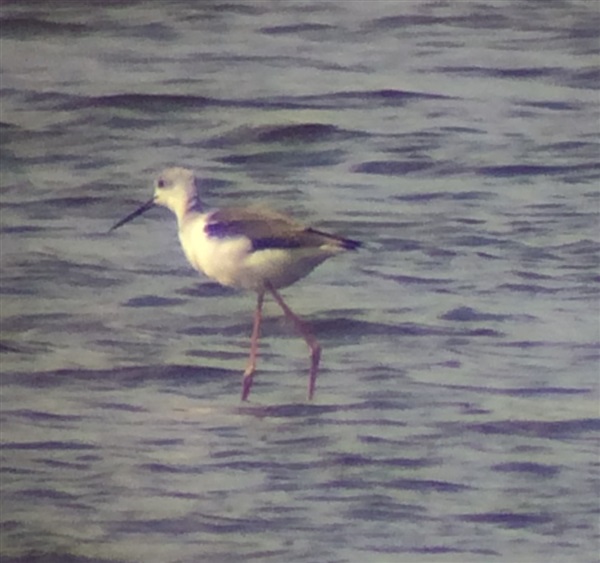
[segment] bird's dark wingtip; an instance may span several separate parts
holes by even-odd
[[[340,242],[343,248],[347,250],[356,250],[362,246],[364,244],[360,241],[349,239],[344,238],[340,240]]]
[[[359,241],[343,237],[329,233],[310,227],[304,231],[319,236],[326,240],[330,241],[334,241],[334,244],[340,248],[347,250],[356,250],[364,244]]]

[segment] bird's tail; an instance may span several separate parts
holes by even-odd
[[[362,242],[355,240],[341,237],[312,228],[308,228],[306,231],[320,236],[330,241],[337,246],[342,249],[347,250],[356,250],[362,246]]]

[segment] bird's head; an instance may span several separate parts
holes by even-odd
[[[137,209],[116,223],[109,231],[110,232],[127,223],[145,212],[155,205],[160,205],[168,208],[175,213],[180,222],[186,213],[199,207],[199,202],[194,174],[191,170],[179,167],[172,167],[164,170],[156,179],[154,183],[154,194],[152,198]]]

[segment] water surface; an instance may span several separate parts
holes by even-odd
[[[590,2],[340,2],[214,2],[4,3],[2,8],[1,209],[2,522],[0,552],[6,562],[265,562],[598,561],[599,314],[598,9]],[[305,401],[308,360],[303,343],[282,320],[275,304],[268,303],[258,372],[250,403],[239,403],[241,373],[246,360],[254,296],[220,288],[191,270],[178,247],[174,217],[158,209],[108,236],[107,228],[150,196],[154,174],[172,164],[197,170],[206,202],[218,206],[261,200],[315,225],[366,242],[363,251],[333,259],[285,293],[291,306],[311,323],[324,349],[315,402]]]

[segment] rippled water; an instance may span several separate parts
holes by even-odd
[[[599,198],[598,9],[593,1],[371,2],[327,1],[2,3],[1,210],[2,523],[0,552],[6,562],[262,562],[597,561],[599,530]],[[261,200],[323,228],[365,241],[366,249],[331,260],[285,293],[292,307],[312,324],[324,350],[315,402],[305,402],[307,358],[304,346],[269,303],[255,387],[249,403],[239,402],[241,372],[246,361],[254,296],[225,290],[201,278],[187,265],[178,246],[173,216],[160,209],[108,236],[108,227],[149,197],[155,172],[170,164],[193,167],[203,179],[205,199],[215,205]]]

